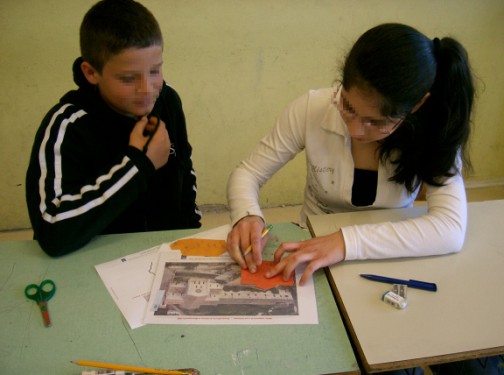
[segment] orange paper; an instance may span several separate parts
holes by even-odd
[[[226,242],[222,240],[202,239],[194,238],[190,238],[186,239],[182,239],[176,241],[170,245],[172,249],[181,251],[182,255],[187,256],[219,256],[226,252]]]
[[[271,261],[263,261],[261,265],[257,269],[256,273],[252,273],[247,269],[241,269],[241,285],[253,285],[261,289],[265,290],[274,288],[278,286],[294,286],[294,275],[292,275],[288,281],[284,281],[281,274],[271,278],[266,278],[265,273],[269,270],[274,267],[275,263]]]

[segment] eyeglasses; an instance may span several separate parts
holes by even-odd
[[[344,97],[342,93],[342,85],[340,85],[334,94],[334,103],[348,127],[350,121],[358,119],[363,128],[367,131],[372,132],[376,132],[382,134],[389,134],[404,120],[406,116],[402,116],[399,118],[394,118],[388,117],[375,119],[367,117],[361,117],[360,118],[349,103]]]

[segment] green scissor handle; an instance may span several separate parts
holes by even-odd
[[[40,308],[44,321],[45,326],[48,327],[52,324],[51,323],[47,306],[47,302],[53,297],[56,291],[56,287],[55,283],[51,280],[48,279],[41,282],[40,285],[34,284],[30,284],[25,287],[24,293],[26,297],[33,300],[37,303]]]

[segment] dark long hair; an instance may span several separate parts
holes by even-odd
[[[381,115],[393,117],[405,116],[405,120],[394,133],[382,140],[379,149],[381,161],[389,160],[396,166],[391,180],[404,185],[412,193],[423,182],[440,187],[447,178],[461,171],[456,163],[457,157],[461,156],[464,167],[470,170],[471,164],[468,152],[468,142],[471,125],[470,119],[474,96],[474,85],[467,53],[461,44],[454,39],[448,37],[431,40],[413,28],[402,24],[382,24],[369,30],[360,37],[349,52],[343,68],[343,86],[347,90],[356,85],[360,90],[376,91],[382,98]],[[430,95],[422,106],[415,113],[410,112],[429,91]]]

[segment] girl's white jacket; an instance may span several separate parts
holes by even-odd
[[[411,194],[401,185],[388,180],[393,174],[393,166],[387,163],[379,165],[376,199],[371,206],[355,207],[351,202],[354,167],[351,151],[351,142],[346,126],[333,102],[334,94],[333,87],[310,91],[290,104],[285,110],[270,133],[262,139],[252,152],[230,175],[227,192],[233,225],[244,216],[253,215],[264,217],[258,202],[259,189],[285,164],[300,152],[305,151],[307,171],[303,205],[300,215],[300,225],[305,226],[307,215],[387,208],[411,207],[417,194]],[[346,247],[346,260],[420,256],[444,254],[459,251],[463,244],[467,221],[467,204],[462,175],[458,174],[446,181],[445,186],[439,187],[427,185],[428,214],[404,221],[342,227]]]

